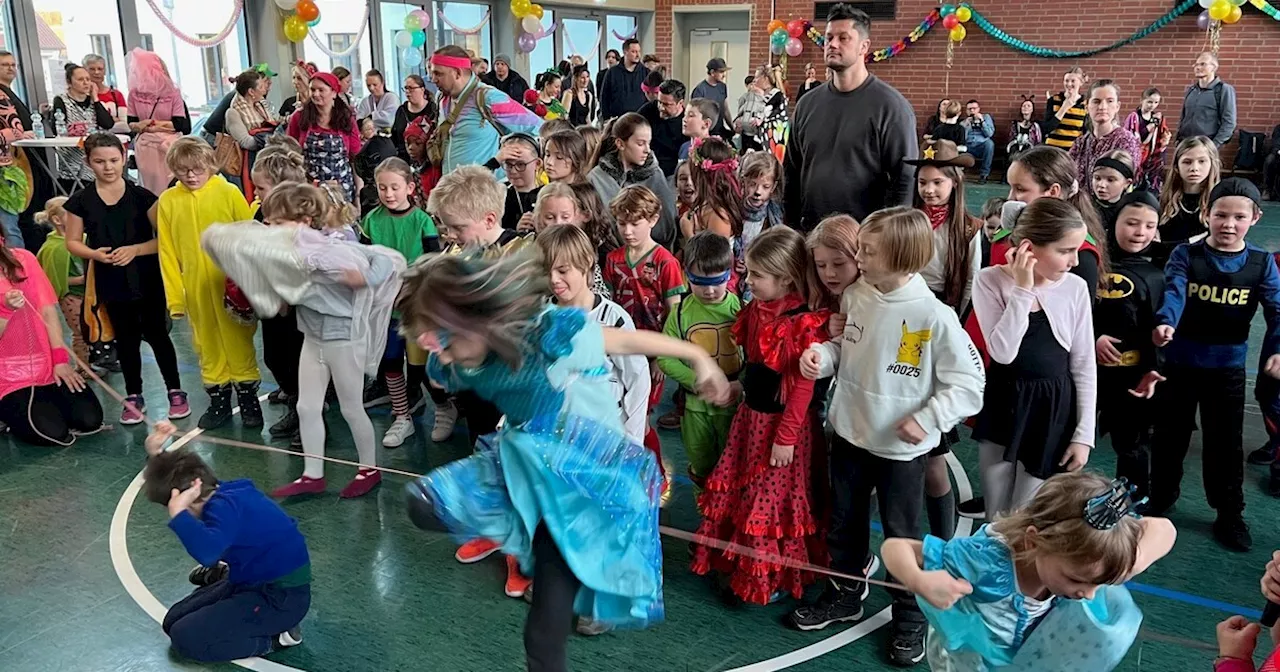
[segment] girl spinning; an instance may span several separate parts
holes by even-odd
[[[549,273],[535,256],[524,253],[489,260],[476,250],[419,261],[406,273],[399,308],[405,331],[429,352],[428,369],[432,383],[452,390],[470,389],[507,415],[504,429],[479,441],[476,454],[437,469],[408,486],[408,506],[412,522],[425,529],[447,528],[462,539],[486,538],[501,543],[503,552],[517,557],[523,572],[538,579],[524,633],[528,671],[559,672],[566,670],[566,642],[575,613],[605,626],[642,627],[663,619],[661,557],[657,526],[660,479],[654,454],[626,437],[607,373],[606,355],[673,356],[691,362],[702,394],[720,404],[727,402],[729,385],[717,364],[700,347],[651,332],[603,329],[581,309],[549,306]]]

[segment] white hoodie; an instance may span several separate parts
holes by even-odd
[[[841,309],[848,316],[842,339],[809,346],[821,355],[820,377],[834,375],[839,364],[839,374],[828,416],[837,434],[850,443],[885,459],[908,461],[926,453],[939,444],[941,434],[981,410],[985,377],[981,358],[952,309],[935,298],[922,277],[916,273],[904,286],[884,294],[862,278],[846,289],[841,298]],[[928,434],[919,444],[910,444],[897,438],[896,425],[907,416],[913,417]]]

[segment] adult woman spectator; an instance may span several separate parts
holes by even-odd
[[[410,160],[405,144],[405,130],[412,123],[417,123],[425,116],[426,125],[433,128],[438,120],[439,110],[434,98],[428,94],[423,78],[415,74],[406,76],[403,87],[406,99],[397,109],[391,129],[391,138],[396,148],[397,154],[406,161]]]
[[[264,100],[270,80],[255,70],[246,70],[235,79],[235,95],[225,117],[226,134],[239,145],[241,156],[239,176],[241,187],[250,203],[255,199],[251,171],[257,152],[265,147],[269,135],[279,124]]]
[[[90,433],[101,428],[104,410],[70,362],[70,355],[63,341],[62,320],[54,290],[34,255],[25,250],[0,247],[0,422],[5,423],[16,438],[29,444],[47,446],[67,446],[73,443],[77,434]]]
[[[944,98],[939,101],[934,114],[927,118],[924,128],[923,140],[940,139],[936,137],[936,129],[949,115],[946,111],[952,101],[948,98]],[[957,144],[963,145],[965,143],[961,142]]]
[[[1136,164],[1141,154],[1137,137],[1122,126],[1118,115],[1120,108],[1118,85],[1108,79],[1099,79],[1092,83],[1087,93],[1088,131],[1076,140],[1069,152],[1070,156],[1077,163],[1077,175],[1081,189],[1089,189],[1095,162],[1100,158],[1116,150],[1122,150],[1128,153]],[[1141,178],[1139,173],[1134,179]]]
[[[108,111],[92,94],[92,81],[87,69],[71,62],[65,66],[66,92],[54,98],[52,119],[45,126],[47,133],[56,132],[56,116],[60,112],[64,118],[69,136],[84,136],[96,130],[110,130],[114,125],[114,120]],[[83,150],[76,147],[61,147],[57,149],[58,167],[58,178],[65,192],[74,191],[78,184],[93,182],[93,175],[86,163]]]
[[[353,112],[341,96],[339,79],[331,73],[318,73],[311,77],[309,99],[289,120],[287,134],[299,142],[303,149],[308,178],[319,182],[336,181],[341,184],[348,202],[356,203],[356,185],[351,160],[360,150],[361,142]]]
[[[386,89],[385,80],[381,72],[375,69],[366,72],[365,81],[369,95],[360,101],[356,109],[356,119],[372,118],[376,130],[380,131],[390,129],[394,123],[399,102],[397,96]]]
[[[568,120],[576,126],[594,123],[598,114],[598,105],[595,95],[591,90],[591,80],[588,67],[584,64],[573,67],[573,72],[571,88],[563,93],[562,104],[569,114]]]
[[[351,96],[352,82],[352,73],[346,68],[342,66],[337,66],[332,70],[332,74],[337,78],[339,86],[339,94],[347,104],[349,108],[354,108],[354,103]]]
[[[278,116],[283,119],[287,119],[309,99],[310,78],[318,72],[318,68],[314,63],[299,61],[291,67],[291,79],[295,94],[285,100],[280,109]]]
[[[1063,75],[1063,91],[1056,94],[1046,93],[1046,105],[1042,128],[1045,135],[1045,144],[1069,151],[1075,140],[1086,131],[1087,115],[1085,93],[1082,89],[1088,78],[1080,67],[1073,67]]]
[[[88,72],[93,83],[94,94],[98,101],[102,103],[118,125],[127,124],[128,110],[124,94],[106,81],[106,61],[103,56],[96,54],[89,54],[84,57],[82,64]]]
[[[810,91],[822,85],[825,81],[817,79],[815,66],[811,63],[806,63],[804,71],[805,75],[805,80],[798,89],[796,101],[798,102],[801,97]]]
[[[1010,132],[1010,141],[1006,147],[1007,155],[1011,157],[1036,145],[1040,144],[1043,140],[1042,130],[1038,122],[1034,120],[1035,111],[1035,102],[1033,98],[1024,96],[1020,105],[1018,118],[1012,122]]]
[[[164,63],[157,53],[136,49],[130,53],[129,68],[130,89],[128,101],[130,129],[136,134],[135,153],[141,185],[158,196],[167,189],[172,178],[166,160],[169,147],[180,137],[191,132],[191,120],[180,91],[171,79]]]

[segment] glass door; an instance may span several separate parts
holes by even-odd
[[[430,53],[425,45],[416,49],[422,56],[420,62],[413,66],[407,65],[402,53],[406,48],[397,45],[395,36],[404,30],[404,22],[409,13],[417,9],[431,10],[430,3],[414,4],[382,1],[378,3],[380,34],[382,49],[383,65],[382,69],[388,90],[396,92],[400,99],[405,99],[402,89],[405,77],[414,74],[421,76],[427,84],[429,90],[434,92],[435,88],[431,85],[425,54]]]
[[[601,32],[601,24],[598,18],[593,16],[573,17],[566,16],[562,21],[558,34],[561,59],[568,59],[574,55],[580,55],[592,72],[597,71],[601,53],[600,45],[604,42]]]

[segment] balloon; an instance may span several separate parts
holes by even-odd
[[[789,35],[785,29],[778,29],[773,32],[770,37],[770,44],[774,49],[774,53],[781,53],[782,49],[785,48],[786,43],[789,38]]]
[[[531,53],[536,47],[536,39],[531,33],[521,33],[517,41],[517,46],[520,53]]]
[[[779,29],[786,29],[786,23],[778,19],[772,19],[768,24],[766,28],[766,34],[772,35],[772,33]]]
[[[523,96],[523,102],[529,105],[533,105],[538,102],[539,96],[538,91],[531,89],[527,89]]]
[[[542,103],[539,102],[535,104],[533,111],[537,116],[542,117],[546,117],[548,111],[546,106]]]
[[[531,4],[529,15],[532,16],[540,21],[544,18],[544,10],[542,6],[538,4]]]
[[[1199,4],[1203,9],[1207,9],[1211,7],[1215,0],[1199,0]]]
[[[400,31],[396,33],[394,40],[396,47],[403,49],[412,46],[413,38],[412,33],[408,31]]]
[[[958,43],[964,40],[967,34],[966,28],[962,25],[957,25],[956,27],[951,29],[949,35],[952,42]]]
[[[1246,2],[1246,0],[1229,0],[1232,5],[1237,6],[1243,6]]]
[[[299,0],[296,6],[295,10],[300,19],[305,22],[311,21],[319,17],[320,12],[318,7],[313,0]]]
[[[298,0],[275,0],[275,4],[282,10],[287,11],[294,11],[298,3]]]
[[[947,30],[951,30],[960,25],[960,21],[955,14],[947,16],[943,18],[942,23]]]
[[[309,21],[307,25],[310,27],[316,27],[320,22],[321,18],[322,17],[318,16],[314,19],[315,20]]]
[[[405,31],[411,32],[419,30],[423,27],[419,18],[415,15],[411,13],[404,18],[403,27]]]
[[[535,35],[542,31],[542,27],[540,21],[534,16],[531,14],[522,18],[520,25],[526,33],[535,34]]]
[[[1200,30],[1207,30],[1210,26],[1211,20],[1208,11],[1202,11],[1197,19],[1197,25]]]
[[[418,48],[424,46],[426,39],[425,31],[419,30],[411,33],[411,46]]]
[[[972,10],[966,6],[960,6],[954,14],[961,23],[968,22],[972,17]]]
[[[512,0],[510,6],[512,12],[517,18],[522,18],[530,12],[532,3],[528,0]]]
[[[431,21],[430,14],[424,10],[420,9],[414,9],[410,14],[418,17],[421,29],[424,30],[430,27]]]
[[[420,50],[413,48],[407,48],[401,51],[401,59],[403,64],[410,68],[416,67],[422,63],[423,59],[423,55]]]
[[[944,4],[940,10],[940,16],[945,17],[951,15],[956,11],[954,6],[949,4]]]
[[[1215,0],[1209,9],[1209,15],[1211,19],[1220,21],[1224,19],[1229,15],[1231,6],[1227,0]]]
[[[804,46],[800,39],[793,37],[788,39],[785,48],[786,54],[791,57],[798,57],[803,51]]]
[[[1241,7],[1233,4],[1230,8],[1228,15],[1223,19],[1226,24],[1236,24],[1242,17],[1242,12]]]
[[[796,19],[788,23],[786,27],[787,32],[791,38],[798,38],[804,35],[805,30],[807,27],[804,20]]]
[[[780,55],[784,52],[785,48],[785,44],[781,46],[771,42],[770,47],[770,52],[775,55]]]
[[[298,43],[305,39],[309,31],[309,27],[297,14],[288,16],[283,25],[283,31],[285,38],[292,42]]]

